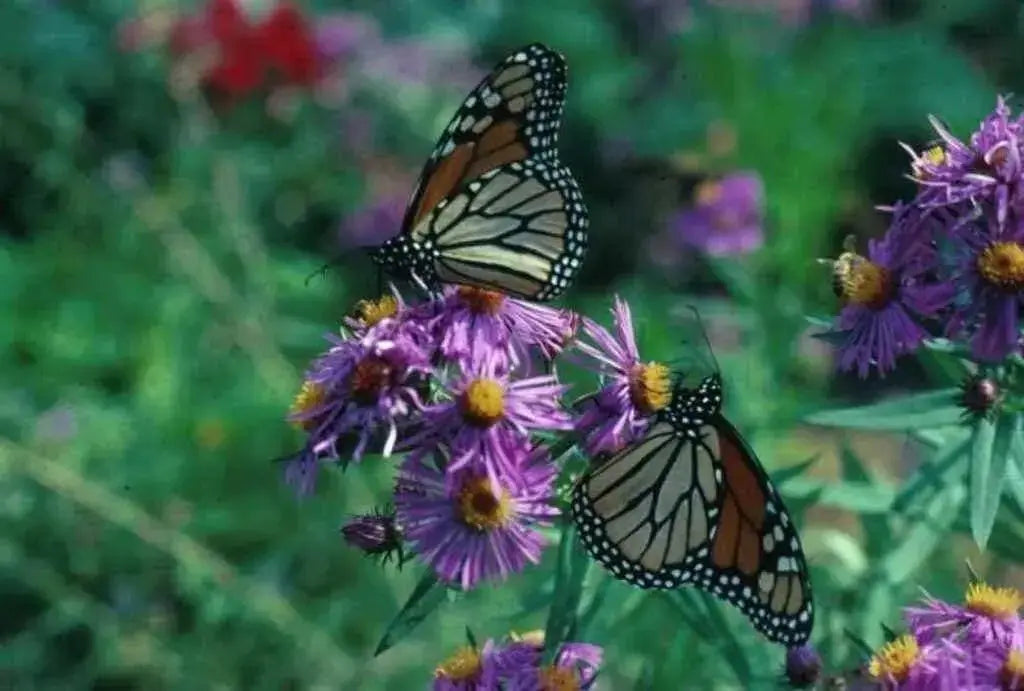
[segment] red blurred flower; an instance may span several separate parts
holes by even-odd
[[[170,31],[169,46],[173,54],[179,57],[210,53],[209,60],[204,62],[203,83],[215,91],[231,96],[244,96],[264,85],[270,73],[286,84],[309,86],[316,81],[320,71],[313,37],[301,12],[288,2],[279,2],[261,23],[253,24],[236,0],[210,0],[199,15],[181,17]]]
[[[278,4],[258,29],[264,57],[268,65],[287,83],[299,85],[313,84],[319,75],[318,57],[313,35],[301,13],[291,4],[283,2]]]

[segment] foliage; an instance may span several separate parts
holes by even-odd
[[[543,40],[566,54],[572,72],[562,157],[578,173],[592,217],[592,250],[567,305],[588,316],[602,315],[613,290],[630,300],[644,353],[670,362],[698,339],[687,305],[699,307],[726,376],[728,413],[762,457],[795,515],[811,564],[818,615],[814,640],[829,670],[850,670],[867,660],[859,640],[877,648],[919,586],[946,600],[960,597],[965,556],[990,582],[1024,586],[1024,465],[1018,408],[966,429],[947,395],[967,373],[962,351],[937,341],[881,381],[833,374],[832,351],[803,317],[835,309],[828,272],[813,259],[837,254],[844,235],[878,236],[885,221],[870,207],[914,194],[898,139],[925,149],[929,112],[965,135],[991,108],[993,94],[1021,90],[1017,3],[879,3],[860,20],[835,12],[792,25],[771,14],[696,2],[672,22],[665,3],[552,2],[349,4],[342,18],[360,17],[378,30],[348,48],[325,86],[266,90],[227,105],[175,80],[177,61],[161,44],[124,45],[137,5],[113,0],[84,3],[15,1],[0,4],[0,400],[0,683],[17,688],[420,688],[437,662],[465,641],[467,621],[481,640],[532,629],[567,632],[606,648],[600,681],[607,688],[775,688],[784,652],[759,638],[740,615],[694,590],[645,594],[575,563],[558,548],[503,588],[473,591],[438,607],[379,657],[373,651],[423,575],[416,566],[382,569],[342,543],[337,531],[347,514],[365,512],[389,494],[393,466],[373,456],[347,472],[325,473],[314,496],[298,503],[281,481],[282,462],[302,441],[283,420],[306,365],[374,278],[363,256],[348,251],[324,278],[305,279],[346,246],[346,219],[408,189],[438,130],[480,70],[520,43]],[[666,219],[689,202],[697,182],[736,170],[756,170],[764,184],[765,246],[750,255],[711,258],[656,242]],[[316,26],[337,12],[327,2],[300,6]],[[155,17],[197,8],[154,2]],[[569,575],[582,580],[582,590],[567,593]]]

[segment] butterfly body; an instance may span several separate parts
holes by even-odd
[[[584,547],[616,577],[643,588],[672,589],[691,583],[737,606],[763,634],[774,641],[790,644],[806,641],[814,621],[808,573],[798,535],[779,496],[742,437],[721,413],[722,391],[718,375],[706,378],[696,389],[677,387],[670,404],[657,416],[645,437],[588,472],[573,489],[572,512]]]
[[[425,166],[404,218],[400,234],[372,251],[373,260],[392,273],[408,277],[432,289],[441,283],[473,285],[533,300],[549,300],[565,290],[580,267],[586,250],[588,217],[579,188],[570,171],[558,161],[557,136],[566,90],[566,66],[561,56],[540,44],[531,44],[509,55],[470,93],[445,130]]]

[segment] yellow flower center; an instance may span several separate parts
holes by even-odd
[[[694,192],[694,199],[697,206],[706,206],[714,204],[721,196],[722,192],[720,183],[712,181],[703,181],[696,186]]]
[[[296,395],[290,409],[290,415],[295,416],[303,414],[323,404],[326,397],[326,392],[321,384],[311,381],[304,381],[300,390]],[[315,420],[311,419],[293,421],[293,423],[297,428],[307,430],[312,428],[315,424]]]
[[[669,402],[671,397],[669,370],[665,365],[653,361],[646,364],[638,363],[629,374],[629,390],[631,401],[638,409],[647,414],[651,414],[666,406]]]
[[[1004,620],[1013,618],[1024,603],[1024,595],[1014,588],[1007,587],[1001,588],[994,588],[985,583],[972,583],[968,588],[965,599],[967,609],[974,613],[983,615],[993,619],[999,619]]]
[[[1014,292],[1024,289],[1024,247],[1014,242],[995,242],[985,249],[977,259],[977,268],[982,277],[989,283],[1008,292]]]
[[[467,386],[460,399],[460,407],[464,418],[470,423],[480,427],[488,427],[502,419],[505,410],[504,399],[504,390],[501,383],[492,379],[483,378],[474,380]]]
[[[359,362],[354,369],[351,378],[351,389],[353,400],[362,405],[370,405],[377,402],[381,393],[391,382],[394,372],[389,363],[378,357],[371,355]]]
[[[1024,691],[1024,651],[1016,649],[1011,649],[1001,670],[1000,680],[1005,691]]]
[[[905,680],[919,657],[920,651],[916,640],[913,635],[906,634],[888,643],[872,657],[869,666],[869,672],[875,680],[893,680],[899,682]]]
[[[879,310],[888,303],[892,293],[892,281],[888,270],[858,254],[844,251],[834,263],[835,291],[847,302]]]
[[[512,514],[512,506],[509,497],[502,491],[495,492],[489,479],[484,476],[471,478],[464,483],[457,497],[458,511],[463,523],[482,531],[492,530],[507,524]]]
[[[445,679],[453,681],[464,681],[472,679],[479,674],[481,667],[480,655],[474,647],[469,645],[458,648],[454,653],[435,668],[434,675],[436,679]]]
[[[919,178],[925,178],[929,177],[927,171],[922,168],[923,164],[928,164],[932,166],[938,166],[943,165],[946,161],[946,152],[942,146],[936,145],[924,151],[916,162],[912,164],[914,174]]]
[[[572,669],[559,667],[552,665],[540,669],[538,674],[541,691],[580,691],[581,687],[576,674]]]
[[[386,318],[394,317],[398,311],[398,301],[393,295],[386,295],[376,300],[362,300],[357,303],[354,309],[355,314],[358,320],[368,327],[374,326]]]
[[[500,310],[506,296],[502,293],[472,286],[467,286],[463,285],[458,287],[457,292],[460,299],[470,310],[476,313],[481,314],[496,315]]]

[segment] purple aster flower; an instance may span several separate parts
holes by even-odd
[[[809,643],[787,648],[784,671],[784,675],[789,684],[795,688],[805,688],[811,686],[817,682],[821,675],[822,669],[822,660],[817,650]]]
[[[996,643],[1005,645],[1020,629],[1021,625],[1018,613],[1024,602],[1024,594],[1013,588],[995,588],[979,581],[968,586],[963,605],[950,604],[926,595],[924,607],[907,607],[904,613],[909,627],[919,641],[928,642],[955,634],[971,647],[984,644]]]
[[[387,457],[394,449],[398,436],[398,424],[406,419],[412,411],[423,408],[419,390],[431,370],[428,353],[406,334],[401,331],[382,339],[372,329],[362,339],[348,339],[327,335],[334,346],[313,364],[292,407],[290,420],[309,434],[305,449],[287,464],[285,479],[307,493],[312,490],[318,459],[346,457],[358,462],[372,441],[381,443],[381,453]]]
[[[871,658],[868,669],[871,678],[885,690],[916,691],[962,691],[961,679],[964,668],[964,650],[949,641],[939,641],[933,644],[921,645],[913,635],[905,634],[886,644]]]
[[[512,641],[495,655],[495,664],[502,679],[506,680],[505,691],[546,691],[550,689],[590,689],[602,661],[602,649],[598,646],[586,643],[572,642],[562,643],[551,665],[542,665],[542,653],[544,641],[544,631],[536,631],[520,636],[512,635]]]
[[[544,454],[531,452],[523,445],[519,446],[520,461],[515,481],[494,481],[480,468],[467,468],[455,473],[448,472],[436,454],[411,453],[403,464],[396,482],[395,501],[399,526],[415,552],[430,565],[441,579],[469,589],[484,579],[507,578],[509,574],[521,571],[528,562],[537,563],[546,540],[535,528],[549,524],[558,511],[552,505],[556,468]]]
[[[449,384],[449,400],[425,408],[423,433],[409,443],[429,446],[444,443],[451,451],[450,474],[470,467],[481,468],[495,481],[515,482],[518,475],[522,448],[532,431],[555,431],[572,429],[571,416],[561,407],[560,399],[568,387],[560,384],[554,376],[546,375],[515,380],[503,369],[501,358],[492,352],[490,357],[466,364],[460,376]]]
[[[958,224],[952,233],[956,252],[956,262],[953,279],[958,289],[958,295],[947,331],[952,335],[970,335],[973,355],[980,360],[996,361],[1019,349],[1019,309],[1024,293],[1024,220],[1013,213],[1002,225],[989,213],[974,214],[970,219]]]
[[[450,360],[462,362],[481,359],[494,352],[501,354],[502,365],[508,368],[528,361],[531,348],[535,349],[548,361],[559,354],[575,333],[578,319],[572,312],[509,297],[499,292],[468,286],[446,286],[433,325],[433,330],[440,342],[441,353]]]
[[[375,511],[369,514],[355,516],[349,519],[341,528],[341,534],[346,543],[372,557],[379,557],[385,562],[393,555],[397,553],[401,563],[401,536],[396,523],[394,511]]]
[[[437,666],[434,672],[433,691],[497,691],[500,687],[494,660],[497,647],[492,640],[487,640],[482,649],[470,645],[462,646]]]
[[[669,222],[670,232],[682,244],[698,248],[711,255],[724,256],[749,253],[759,248],[763,243],[762,217],[763,187],[760,176],[752,171],[731,174],[719,180],[702,182],[696,187],[694,207],[676,214]]]
[[[1024,630],[1018,631],[1010,643],[1006,645],[983,645],[976,648],[971,652],[969,663],[965,671],[964,687],[973,691],[1024,691]]]
[[[947,283],[932,282],[929,275],[938,259],[933,240],[943,227],[943,215],[910,205],[899,205],[894,208],[890,227],[883,239],[870,241],[867,258],[848,250],[833,263],[836,290],[845,303],[838,320],[838,329],[846,335],[839,347],[839,369],[845,370],[857,369],[859,377],[865,377],[873,364],[882,375],[894,368],[897,357],[914,351],[928,335],[918,320],[933,316],[952,299],[953,287]]]
[[[941,140],[940,144],[920,154],[905,146],[913,158],[912,165],[914,177],[921,187],[918,202],[928,206],[944,206],[984,200],[991,201],[996,210],[996,216],[1000,223],[1005,222],[1013,193],[1021,176],[1022,123],[1020,118],[1013,119],[1003,97],[999,97],[994,112],[985,119],[971,137],[968,144],[956,139],[934,116],[930,120]]]
[[[318,18],[315,29],[315,43],[319,54],[324,62],[351,59],[360,51],[379,43],[379,28],[373,17],[366,14],[351,12],[338,12]]]
[[[656,362],[642,363],[637,348],[629,305],[615,295],[613,310],[614,330],[610,331],[588,319],[583,320],[583,332],[588,339],[580,339],[575,346],[592,362],[591,367],[601,374],[605,380],[601,389],[582,402],[580,415],[575,424],[575,432],[583,438],[585,451],[592,456],[605,452],[614,452],[641,436],[647,429],[651,416],[669,402],[671,394],[669,370],[665,365]]]

